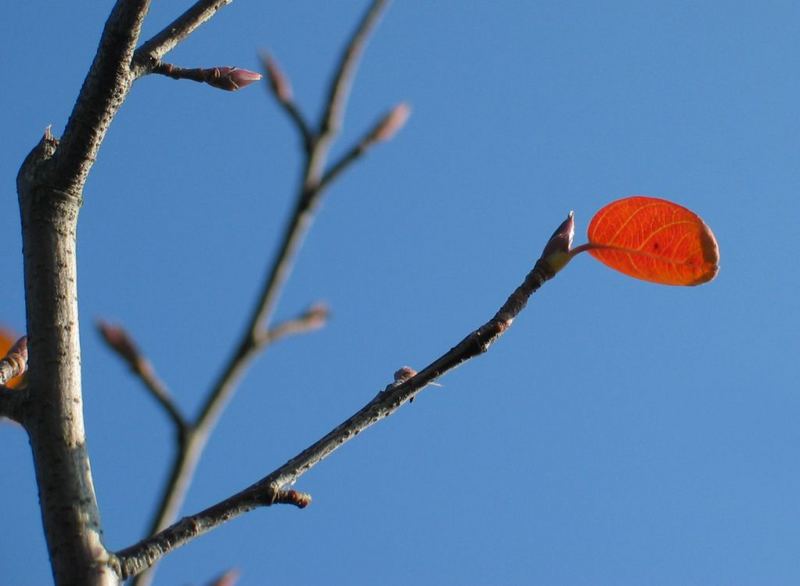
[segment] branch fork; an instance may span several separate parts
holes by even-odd
[[[294,484],[298,478],[368,427],[389,416],[444,374],[466,361],[483,353],[510,327],[516,317],[525,307],[530,296],[558,272],[556,255],[562,254],[572,228],[571,214],[549,240],[542,255],[520,285],[512,293],[491,319],[470,333],[451,349],[419,372],[409,367],[400,368],[394,375],[395,380],[353,415],[326,435],[265,477],[238,493],[198,513],[189,516],[130,547],[116,554],[123,576],[140,571],[174,549],[226,522],[255,508],[279,503],[292,504],[301,508],[310,503],[311,496],[282,488]]]

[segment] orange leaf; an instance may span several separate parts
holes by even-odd
[[[601,209],[591,220],[588,230],[588,252],[602,263],[629,276],[644,280],[667,285],[698,285],[714,279],[718,271],[719,252],[716,240],[711,230],[694,212],[677,204],[661,199],[643,196],[633,196],[615,201]]]

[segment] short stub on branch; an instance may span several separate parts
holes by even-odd
[[[0,384],[10,389],[17,388],[22,385],[24,378],[24,374],[27,370],[28,358],[27,337],[25,336],[18,339],[15,343],[11,344],[12,339],[5,330],[0,329],[0,355],[4,356],[0,361]]]

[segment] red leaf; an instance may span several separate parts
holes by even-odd
[[[644,280],[667,285],[698,285],[714,279],[718,271],[719,252],[716,240],[711,230],[694,212],[677,204],[661,199],[643,196],[633,196],[612,202],[595,214],[588,228],[588,252],[602,263],[629,276]]]

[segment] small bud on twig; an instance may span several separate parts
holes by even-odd
[[[412,368],[408,366],[404,366],[397,370],[394,374],[394,385],[402,384],[404,382],[417,374],[417,371]]]
[[[218,67],[204,70],[207,74],[205,82],[214,87],[228,91],[235,91],[253,83],[261,79],[262,75],[252,71],[235,67]]]
[[[364,140],[361,146],[365,148],[374,144],[390,140],[405,124],[409,117],[411,112],[409,105],[404,102],[397,105],[382,118]]]
[[[138,373],[144,373],[150,370],[150,366],[146,359],[142,356],[138,348],[126,330],[120,326],[110,324],[99,319],[96,325],[106,343],[129,365],[131,369]]]
[[[291,102],[293,95],[291,84],[288,79],[280,68],[275,60],[267,53],[262,53],[261,56],[262,65],[267,74],[270,87],[273,93],[280,102],[285,103]]]
[[[302,509],[310,505],[312,501],[312,495],[291,489],[287,490],[280,490],[275,496],[274,503],[290,504]]]
[[[416,370],[408,366],[404,366],[394,372],[393,378],[393,382],[387,385],[383,390],[377,394],[380,395],[388,392],[409,380],[417,374]],[[413,398],[408,402],[413,402]]]
[[[548,241],[541,255],[541,259],[546,262],[552,270],[554,274],[561,270],[571,259],[570,252],[574,234],[574,214],[571,210],[567,218],[556,230]]]
[[[315,329],[324,326],[330,315],[330,311],[327,305],[323,303],[316,303],[308,308],[302,317],[306,325],[310,329]]]
[[[214,87],[228,91],[236,91],[261,79],[261,74],[248,70],[230,66],[209,68],[182,68],[168,63],[160,62],[153,67],[152,72],[170,77],[174,79],[186,79],[206,83]]]
[[[0,384],[5,385],[8,383],[9,389],[17,386],[18,381],[11,381],[24,374],[27,369],[28,359],[27,337],[23,336],[11,347],[6,355],[0,362]]]

